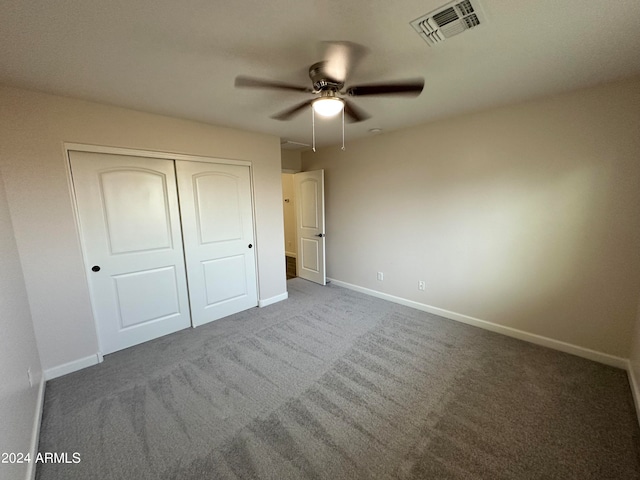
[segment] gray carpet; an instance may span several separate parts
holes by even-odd
[[[253,309],[193,330],[186,330],[106,357],[104,363],[47,383],[40,452],[80,452],[79,464],[41,464],[36,472],[38,480],[205,479],[364,479],[640,479],[640,433],[625,372],[333,286],[321,287],[298,278],[288,281],[289,300],[261,309]]]

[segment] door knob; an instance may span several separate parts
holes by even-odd
[[[91,269],[93,272],[97,272],[101,270],[100,266],[96,265],[91,268]]]
[[[248,248],[252,248],[252,246],[254,245],[250,244],[249,243]]]
[[[323,233],[319,233],[321,234],[316,234],[317,237],[321,237],[321,238],[325,236]]]

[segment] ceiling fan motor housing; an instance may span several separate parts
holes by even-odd
[[[309,69],[309,76],[313,84],[314,89],[319,92],[330,90],[336,92],[340,91],[344,87],[344,83],[331,78],[325,73],[325,66],[326,62],[319,62],[312,65]]]

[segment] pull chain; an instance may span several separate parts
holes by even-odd
[[[316,152],[315,141],[315,111],[313,107],[311,108],[312,112],[312,148],[313,152]]]
[[[345,126],[344,107],[342,110],[342,146],[341,150],[344,151],[345,151]]]

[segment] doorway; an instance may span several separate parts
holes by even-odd
[[[287,268],[287,279],[297,276],[322,285],[326,285],[325,244],[324,178],[324,170],[319,170],[292,174],[282,173],[285,237],[285,264]],[[295,261],[295,275],[292,273]]]
[[[287,280],[297,277],[297,243],[296,232],[297,228],[295,204],[294,174],[290,173],[282,173],[283,206],[284,228],[285,250],[285,263]]]

